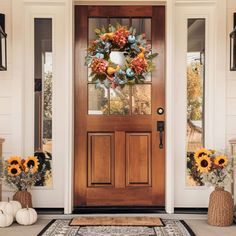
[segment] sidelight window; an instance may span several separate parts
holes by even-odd
[[[52,119],[53,111],[52,107],[53,93],[53,71],[52,69],[53,65],[52,36],[52,18],[35,18],[34,23],[34,90],[34,96],[35,100],[34,109],[34,144],[35,156],[38,156],[40,162],[46,164],[46,173],[40,182],[36,182],[36,186],[51,186],[52,182],[51,164],[52,156],[52,147],[53,143],[52,136]],[[41,164],[38,168],[42,168]]]
[[[205,19],[188,19],[187,24],[188,29],[187,30],[187,83],[187,145],[187,185],[189,186],[202,185],[201,181],[193,176],[190,175],[190,170],[192,167],[193,153],[198,149],[204,146],[204,121],[205,113],[204,115],[205,92],[204,88],[205,80]]]

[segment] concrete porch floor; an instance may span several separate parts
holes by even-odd
[[[225,227],[216,227],[208,225],[206,219],[206,215],[176,215],[169,214],[171,215],[164,214],[166,215],[160,215],[158,214],[157,216],[162,218],[177,219],[182,219],[186,221],[186,222],[191,228],[196,235],[197,236],[236,236],[236,224],[231,225],[233,226]],[[77,215],[40,215],[38,220],[37,223],[31,226],[21,226],[16,223],[15,223],[11,226],[7,228],[1,228],[0,231],[0,236],[37,236],[38,233],[53,219],[69,219],[74,217]],[[150,215],[154,216],[154,214],[144,214],[146,215]],[[119,216],[121,215],[123,214],[119,214]],[[97,216],[101,216],[103,215],[99,215]],[[128,214],[125,215],[128,216]]]

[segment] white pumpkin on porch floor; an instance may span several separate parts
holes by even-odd
[[[11,215],[15,218],[17,211],[22,208],[21,203],[17,201],[9,201],[9,200],[8,198],[8,202],[3,202],[5,201],[0,202],[0,210],[1,210],[5,213],[9,215]]]
[[[19,210],[18,210],[16,214],[16,219],[17,223],[21,224],[22,225],[30,225],[34,224],[37,220],[37,212],[32,208],[23,208]]]
[[[20,202],[16,201],[12,201],[8,202],[12,205],[13,211],[13,216],[15,219],[17,211],[23,208],[22,207],[22,206]]]
[[[11,215],[9,215],[3,212],[3,210],[0,210],[0,227],[6,227],[10,226],[13,222],[13,216]]]
[[[6,214],[13,216],[13,208],[12,203],[11,205],[9,201],[7,202],[3,201],[1,202],[0,203],[0,210],[1,210]]]

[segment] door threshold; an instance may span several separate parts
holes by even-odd
[[[104,214],[102,213],[111,214],[130,213],[130,214],[143,213],[157,213],[161,214],[166,213],[165,208],[164,206],[76,206],[75,208],[74,206],[73,214]]]

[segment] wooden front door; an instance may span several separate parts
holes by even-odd
[[[75,155],[74,166],[74,206],[146,206],[151,205],[164,206],[165,198],[165,148],[160,146],[160,134],[157,130],[157,121],[164,121],[165,115],[157,113],[158,108],[164,108],[165,94],[165,19],[165,6],[160,6],[75,6],[75,128],[74,151]],[[89,42],[94,39],[94,28],[114,24],[118,22],[123,25],[135,26],[138,33],[145,33],[152,46],[153,52],[160,53],[154,60],[156,68],[144,84],[128,85],[123,89],[108,89],[104,86],[96,89],[94,84],[89,80],[88,69],[85,65],[86,48]]]

